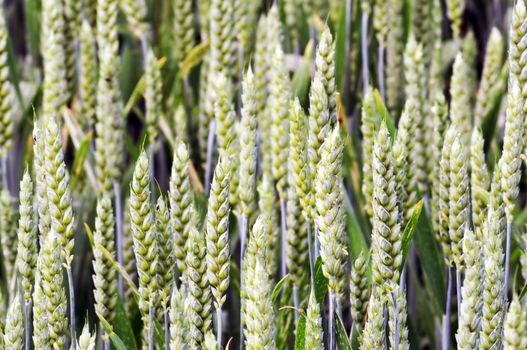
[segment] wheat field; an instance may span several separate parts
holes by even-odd
[[[426,350],[523,350],[527,348],[527,9],[526,0],[77,0],[4,0],[0,10],[0,349],[23,350],[199,350],[245,349],[250,350]]]

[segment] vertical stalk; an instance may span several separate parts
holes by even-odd
[[[314,257],[316,263],[316,259],[320,256],[320,248],[319,235],[319,231],[315,223],[315,235],[314,239],[315,245],[315,255]]]
[[[297,283],[295,283],[297,282],[293,283],[293,298],[295,313],[295,328],[298,323],[299,317],[299,293]]]
[[[383,320],[384,340],[384,349],[386,350],[390,350],[390,342],[389,321],[389,312],[387,303],[386,302],[382,304],[383,308]]]
[[[108,340],[103,340],[103,349],[106,350],[110,350],[110,341]]]
[[[508,290],[510,275],[510,256],[511,244],[512,226],[512,222],[507,222],[506,231],[506,241],[505,262],[505,272],[504,293],[505,299],[508,299]]]
[[[315,279],[314,272],[314,256],[312,242],[311,225],[311,221],[309,217],[309,215],[307,215],[306,222],[307,220],[307,224],[308,244],[308,256],[309,260],[310,276],[310,280],[313,285],[314,285],[314,277]]]
[[[368,64],[369,60],[368,55],[368,21],[369,13],[363,13],[361,20],[361,44],[362,64],[363,86],[363,92],[365,95],[369,86],[369,69]]]
[[[244,290],[243,284],[244,274],[243,275],[244,268],[244,259],[246,243],[248,226],[248,218],[243,214],[241,218],[240,233],[240,291]],[[241,307],[240,309],[240,350],[244,349],[243,348],[243,322],[242,318],[243,314]]]
[[[286,262],[286,235],[287,231],[286,214],[287,213],[286,206],[286,200],[280,196],[280,200],[281,222],[281,278],[282,278],[286,275],[287,271]]]
[[[149,154],[150,170],[150,174],[151,182],[150,180],[151,199],[154,204],[155,204],[155,188],[156,184],[154,180],[155,178],[154,162],[155,152],[155,146],[154,142],[153,142],[149,144],[149,150],[148,148]]]
[[[165,305],[164,315],[164,319],[165,335],[165,348],[166,350],[170,349],[170,331],[169,312]]]
[[[379,44],[378,51],[378,67],[377,65],[378,73],[378,81],[381,98],[384,103],[385,101],[385,89],[384,68],[384,63],[385,49],[383,44]]]
[[[443,324],[442,345],[442,350],[450,350],[450,332],[451,310],[452,286],[453,272],[453,268],[449,266],[448,270],[448,274],[447,297],[445,314],[443,318]]]
[[[7,155],[4,155],[0,157],[0,167],[1,179],[3,186],[3,188],[8,189],[8,185],[7,168]]]
[[[153,305],[150,305],[149,308],[149,313],[148,317],[149,321],[148,320],[149,325],[148,332],[148,349],[150,350],[154,350],[154,309]],[[150,303],[151,304],[152,304],[152,299]]]
[[[187,123],[186,127],[187,131],[187,135],[189,142],[189,144],[192,144],[191,140],[192,134],[192,91],[189,80],[188,81],[188,76],[183,76],[185,77],[182,77],[183,84],[183,88],[184,106],[187,117]]]
[[[460,268],[456,268],[456,287],[457,301],[458,315],[458,319],[461,319],[462,315],[461,314],[461,308],[462,296],[461,292],[462,278]]]
[[[397,295],[395,291],[392,293],[394,305],[394,312],[395,328],[394,345],[393,349],[397,350],[399,349],[400,341],[400,329],[398,304]]]
[[[329,316],[328,314],[329,320],[328,324],[329,344],[329,350],[335,350],[335,327],[334,323],[335,313],[335,293],[332,289],[329,292]]]
[[[75,299],[74,290],[73,277],[72,273],[71,264],[68,264],[66,268],[68,281],[69,290],[70,308],[70,316],[71,334],[71,338],[74,350],[78,349],[77,348],[76,338],[76,330],[75,307]]]
[[[214,144],[216,124],[216,120],[212,119],[209,126],[209,132],[207,142],[207,151],[206,155],[207,157],[206,162],[205,177],[204,181],[205,189],[205,195],[208,197],[210,190],[210,181],[212,169],[212,161]]]
[[[117,260],[119,265],[124,267],[124,256],[123,233],[123,214],[122,205],[120,183],[117,181],[113,181],[113,186],[115,201],[116,232]],[[118,280],[118,286],[120,297],[124,302],[124,282],[123,278],[121,274],[117,274]]]
[[[31,301],[25,301],[25,315],[26,319],[25,328],[25,350],[30,350],[31,336]]]
[[[222,310],[221,306],[219,306],[216,311],[217,323],[217,339],[220,350],[222,346],[222,333],[223,329],[222,316]]]

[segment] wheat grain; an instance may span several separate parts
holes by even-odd
[[[68,86],[66,66],[64,63],[68,58],[65,51],[65,41],[64,34],[65,30],[64,13],[64,4],[62,0],[52,0],[43,2],[42,12],[43,16],[42,21],[42,39],[41,48],[43,60],[43,70],[44,74],[43,91],[42,111],[45,116],[49,116],[60,110],[63,105],[67,102],[68,96]]]
[[[426,192],[426,162],[425,153],[428,141],[425,137],[425,123],[424,108],[426,99],[425,72],[425,62],[423,54],[423,48],[421,44],[420,45],[412,35],[409,39],[404,52],[404,72],[406,84],[405,89],[406,101],[405,108],[406,112],[411,120],[409,124],[413,140],[409,145],[407,156],[409,160],[409,165],[413,170],[412,178],[409,177],[411,183],[415,181],[421,194]]]
[[[80,27],[79,41],[80,45],[79,56],[79,74],[78,78],[79,92],[78,111],[77,115],[85,129],[91,128],[95,124],[96,111],[97,65],[96,46],[94,28],[87,19],[83,19],[81,29]]]
[[[194,45],[194,28],[193,24],[194,16],[192,9],[192,3],[185,0],[175,0],[173,3],[173,26],[176,37],[174,41],[174,53],[176,61],[180,63],[185,59]]]
[[[35,272],[37,257],[37,228],[34,220],[35,214],[33,203],[33,184],[30,176],[26,168],[20,186],[20,202],[19,211],[20,215],[18,229],[18,245],[17,249],[18,253],[17,265],[17,269],[21,279],[20,283],[22,288],[24,301],[30,302],[33,289],[33,285],[35,277]]]
[[[11,147],[11,139],[13,132],[13,124],[12,105],[14,101],[13,88],[8,78],[9,74],[7,47],[9,36],[6,23],[5,21],[3,9],[0,9],[0,71],[1,75],[0,82],[0,95],[1,99],[0,106],[0,156],[4,156],[6,151]]]
[[[516,296],[512,301],[506,316],[504,325],[503,346],[504,350],[522,349],[527,347],[527,310],[525,306],[521,304]]]
[[[306,219],[311,217],[309,213],[310,209],[309,203],[310,199],[309,187],[310,185],[308,178],[307,143],[306,117],[297,98],[291,103],[290,112],[290,145],[288,165],[288,181],[289,185],[287,197],[287,234],[286,238],[287,244],[286,250],[287,262],[287,269],[293,283],[298,284],[306,276],[303,267],[308,259],[308,243]]]
[[[360,335],[364,326],[366,318],[366,314],[368,306],[369,292],[369,283],[366,275],[367,271],[367,263],[365,255],[362,251],[352,264],[350,282],[350,298],[351,314],[354,326],[358,333]]]
[[[464,232],[463,246],[463,250],[465,265],[465,277],[461,291],[462,295],[461,309],[459,313],[461,315],[457,332],[456,337],[459,349],[474,349],[479,347],[479,336],[481,316],[482,298],[482,275],[483,265],[481,249],[482,245],[473,231],[469,229]]]
[[[372,281],[380,288],[384,290],[385,286],[390,286],[390,282],[398,283],[400,275],[399,268],[402,263],[402,242],[400,229],[396,187],[394,169],[394,162],[392,156],[390,137],[385,123],[383,122],[375,140],[373,155],[373,182],[374,186],[373,205],[372,254]],[[392,292],[388,288],[385,292]]]
[[[211,286],[212,294],[215,300],[215,307],[217,312],[221,312],[221,308],[226,299],[226,292],[229,285],[230,260],[229,241],[229,216],[230,212],[229,195],[229,176],[231,164],[227,158],[221,158],[215,170],[209,200],[206,219],[207,275],[208,281]]]
[[[34,297],[34,305],[33,309],[34,321],[34,328],[33,339],[35,348],[39,349],[44,348],[62,349],[65,343],[65,339],[67,330],[67,304],[66,295],[63,286],[63,270],[61,260],[57,258],[56,251],[61,249],[61,237],[52,229],[47,235],[43,242],[37,262],[37,273]]]
[[[24,341],[23,313],[21,305],[21,298],[20,299],[17,293],[9,307],[4,333],[4,345],[3,349],[10,350],[15,350],[22,349]]]
[[[95,344],[96,338],[95,334],[93,335],[90,334],[89,327],[88,323],[85,323],[78,341],[77,346],[79,350],[95,350]]]
[[[504,48],[503,37],[498,28],[493,28],[489,37],[485,53],[485,60],[483,68],[482,75],[477,94],[474,116],[474,125],[480,127],[483,121],[491,111],[492,103],[491,104],[493,94],[496,88],[494,84],[498,81],[501,72]],[[510,53],[512,60],[513,54],[518,48],[511,46]]]
[[[183,275],[185,270],[185,266],[186,244],[192,223],[191,219],[192,215],[192,195],[188,169],[190,160],[188,150],[184,143],[180,141],[176,144],[174,153],[170,181],[170,188],[169,195],[170,207],[171,225],[174,232],[174,253],[179,272]]]
[[[114,238],[115,239],[114,225],[115,223],[110,197],[104,196],[98,200],[97,207],[97,215],[95,223],[94,242],[94,260],[93,264],[94,272],[93,281],[95,289],[94,291],[95,307],[97,314],[108,322],[113,322],[116,314],[117,292],[117,275],[112,266],[110,261],[103,253],[100,247],[106,249],[114,258],[115,254]],[[109,342],[108,335],[103,335],[104,341]]]
[[[315,350],[324,350],[322,321],[320,311],[320,307],[316,299],[315,290],[311,287],[306,315],[305,348]]]
[[[242,97],[243,105],[241,113],[241,119],[239,131],[240,154],[239,157],[239,182],[238,191],[240,200],[241,214],[249,219],[256,209],[256,172],[257,150],[257,145],[256,96],[255,83],[253,74],[250,66],[243,80],[243,90]]]
[[[162,195],[158,197],[156,208],[156,228],[158,236],[157,240],[157,244],[159,248],[159,283],[158,287],[160,303],[156,313],[161,321],[162,315],[168,311],[172,287],[173,289],[175,260],[174,255],[173,232],[171,224],[171,218],[169,209],[166,198]]]
[[[146,107],[146,114],[145,118],[146,128],[150,144],[154,145],[157,135],[157,130],[159,121],[162,117],[162,87],[161,72],[157,64],[157,59],[151,47],[149,47],[146,52],[145,75],[145,90],[144,95]]]
[[[320,248],[320,253],[323,263],[322,267],[324,275],[328,278],[328,286],[330,291],[334,292],[339,299],[342,298],[345,263],[347,251],[342,238],[344,231],[343,223],[340,216],[342,212],[343,202],[343,194],[340,187],[341,177],[341,167],[343,147],[338,128],[334,128],[330,133],[327,139],[322,146],[321,151],[321,158],[318,172],[314,182],[316,204],[315,225],[319,232]]]
[[[137,266],[139,281],[139,300],[138,305],[142,315],[144,332],[150,328],[149,310],[157,306],[159,295],[157,290],[159,275],[159,251],[156,239],[157,235],[150,189],[151,184],[150,171],[150,165],[146,153],[142,151],[136,163],[132,181],[130,185],[130,196],[129,203],[134,252]]]
[[[181,288],[174,287],[172,291],[170,311],[170,348],[176,350],[181,350],[185,349],[186,340],[187,332],[187,319],[184,317],[185,313],[185,293],[183,285]]]
[[[211,324],[211,311],[212,305],[211,292],[207,277],[206,248],[205,235],[194,228],[191,228],[188,239],[187,248],[187,254],[185,259],[186,265],[186,281],[188,284],[188,293],[186,301],[189,307],[185,309],[185,318],[187,319],[189,327],[187,344],[189,345],[189,349],[199,349],[204,339],[205,334],[210,330]]]
[[[379,288],[373,288],[373,290],[368,303],[368,318],[365,324],[361,339],[360,350],[376,349],[381,349],[385,347],[385,332],[383,322],[383,305],[381,292]]]
[[[481,238],[482,236],[482,230],[487,214],[487,204],[482,200],[480,196],[476,195],[478,191],[484,191],[485,193],[489,191],[490,177],[485,160],[484,147],[484,141],[481,132],[478,128],[475,128],[472,134],[471,143],[470,159],[471,177],[471,191],[472,195],[471,200],[472,216],[472,220],[476,237]]]
[[[6,281],[10,281],[14,274],[16,274],[15,265],[17,254],[17,243],[16,220],[14,209],[12,205],[12,198],[8,189],[0,189],[0,239],[2,246],[2,260],[6,275]]]
[[[459,39],[460,37],[461,28],[462,20],[462,16],[464,9],[465,3],[464,5],[464,0],[447,0],[446,3],[447,11],[447,15],[451,23],[450,24],[451,29],[454,39]]]
[[[467,151],[459,136],[456,136],[452,145],[450,152],[450,179],[448,219],[448,233],[451,247],[452,259],[458,270],[463,270],[464,266],[463,247],[463,237],[469,221],[469,187],[468,166]]]
[[[147,5],[145,0],[121,0],[119,4],[123,12],[126,16],[130,29],[134,35],[141,39],[147,34],[148,26],[146,22],[147,18]]]
[[[275,348],[274,338],[275,332],[273,303],[271,298],[272,284],[266,263],[267,259],[267,255],[265,231],[261,220],[257,220],[253,229],[246,253],[246,269],[244,275],[244,282],[245,292],[243,296],[245,300],[244,305],[243,321],[245,325],[244,329],[245,345],[248,350],[269,350]],[[260,331],[263,329],[267,330],[264,332]]]

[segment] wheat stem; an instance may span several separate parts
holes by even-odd
[[[452,287],[453,271],[453,267],[449,267],[448,270],[447,298],[446,303],[446,309],[445,314],[443,317],[442,345],[442,350],[450,350],[450,329],[451,309]]]
[[[369,82],[368,51],[368,21],[369,13],[363,11],[361,21],[361,42],[362,64],[363,86],[363,94],[366,94],[369,86]]]
[[[460,267],[456,267],[456,287],[457,301],[458,319],[461,319],[463,315],[462,315],[461,311],[462,293],[461,295],[462,281],[462,274],[461,269]]]
[[[116,242],[117,260],[120,266],[124,266],[124,258],[123,229],[123,213],[121,193],[121,189],[119,181],[113,181],[113,187],[115,202],[115,208],[116,230]],[[120,296],[123,301],[125,300],[125,295],[124,282],[123,278],[121,274],[117,274],[118,280],[118,288]]]
[[[329,345],[329,350],[335,350],[335,327],[334,323],[335,315],[335,308],[336,296],[334,291],[330,289],[329,294],[329,312],[328,319],[329,317],[328,323]]]
[[[164,318],[165,338],[165,349],[170,349],[170,325],[169,314],[168,309],[165,309],[163,314]]]
[[[206,164],[205,173],[205,181],[204,179],[205,187],[205,194],[208,198],[210,191],[210,182],[212,170],[213,155],[215,139],[216,121],[215,119],[212,119],[209,126],[209,132],[207,140]]]
[[[513,223],[508,221],[507,220],[506,233],[506,241],[505,260],[505,264],[504,287],[504,296],[505,300],[507,299],[509,282],[510,278],[510,265],[511,243],[512,227]]]
[[[70,318],[71,336],[73,348],[75,350],[77,349],[76,334],[76,329],[75,306],[75,297],[72,271],[71,264],[68,264],[66,267],[68,283],[69,290],[70,312]]]
[[[222,339],[223,328],[222,315],[222,308],[223,307],[219,306],[216,311],[217,323],[217,336],[216,336],[218,343],[221,349]]]
[[[382,101],[385,102],[385,78],[384,73],[385,49],[384,44],[379,44],[378,51],[378,67],[377,65],[378,73],[378,79],[379,89]]]
[[[286,204],[286,199],[281,197],[280,196],[280,201],[281,223],[281,248],[280,252],[281,274],[281,279],[287,274],[286,255],[286,244],[287,226],[286,217],[287,213]]]
[[[154,350],[154,307],[150,301],[148,316],[149,323],[148,334],[148,349],[150,350]]]
[[[392,293],[394,306],[394,316],[395,326],[394,345],[393,349],[397,350],[399,349],[400,341],[400,326],[399,307],[397,297],[397,291],[393,291]]]
[[[299,317],[299,295],[298,286],[295,282],[293,285],[293,303],[295,310],[295,327],[298,323]]]
[[[308,218],[306,218],[308,243],[308,254],[309,260],[310,276],[310,280],[313,285],[314,283],[314,256],[312,238],[311,220],[308,216]]]
[[[26,300],[24,304],[25,306],[25,318],[26,316],[25,325],[25,350],[30,350],[31,346],[31,311],[32,307],[31,304],[31,300]]]

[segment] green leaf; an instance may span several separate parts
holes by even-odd
[[[143,73],[136,85],[129,98],[124,108],[124,115],[127,116],[135,105],[142,95],[146,86],[146,77]],[[167,61],[166,57],[160,57],[156,63],[156,67],[161,70]]]
[[[82,171],[85,159],[86,159],[89,151],[90,145],[91,140],[94,132],[89,132],[79,146],[75,153],[72,171],[71,187],[72,191],[75,189]]]
[[[84,225],[88,238],[90,245],[93,251],[94,246],[94,242],[93,233],[91,229],[88,225],[89,224],[84,223]]]
[[[347,227],[349,243],[349,249],[352,259],[354,260],[363,252],[367,252],[369,249],[366,240],[359,223],[354,209],[350,201],[349,200],[348,196],[345,196],[347,213],[346,218]]]
[[[110,324],[98,313],[97,313],[100,323],[101,326],[109,336],[111,343],[117,350],[127,350],[126,346],[119,336],[115,334]]]
[[[160,324],[155,317],[155,313],[154,316],[154,341],[156,345],[156,348],[160,350],[165,350],[165,334],[163,328]]]
[[[337,90],[343,93],[343,88],[344,78],[346,74],[346,43],[348,39],[347,33],[346,18],[346,7],[344,1],[340,7],[340,13],[339,20],[335,37],[335,81],[337,88]]]
[[[350,340],[346,332],[345,328],[341,319],[338,314],[335,314],[335,318],[336,338],[336,342],[337,350],[352,350],[352,348]]]
[[[381,121],[385,121],[390,135],[392,143],[395,139],[396,131],[395,125],[392,118],[385,105],[382,101],[379,91],[376,88],[374,92],[374,97],[376,105],[376,108]]]
[[[499,79],[494,86],[489,97],[491,101],[491,108],[486,116],[484,116],[481,127],[483,136],[485,141],[484,146],[485,152],[489,148],[492,140],[495,134],[497,122],[503,97],[504,97],[506,88],[506,82],[508,78],[508,64],[509,63],[505,62],[500,75]]]
[[[322,269],[322,258],[319,256],[316,261],[315,266],[315,293],[316,299],[319,304],[323,301],[327,292],[328,286],[328,280],[325,276]]]
[[[360,347],[358,329],[357,331],[356,323],[353,323],[353,324],[350,337],[351,341],[352,349],[355,350],[359,350]]]
[[[202,60],[204,56],[208,50],[209,44],[209,40],[202,42],[190,50],[190,51],[183,61],[181,62],[180,67],[180,72],[182,77],[186,77],[194,67],[198,65]]]
[[[523,298],[527,293],[527,282],[523,287],[519,295],[519,300],[522,300]]]
[[[424,202],[423,200],[420,200],[414,207],[410,218],[404,230],[402,237],[402,246],[403,262],[401,265],[401,270],[402,270],[408,255],[413,237],[417,227],[417,223],[421,215]]]
[[[437,304],[441,310],[444,310],[446,295],[445,295],[444,262],[439,250],[432,230],[430,221],[425,210],[424,209],[419,217],[415,234],[413,239],[417,255],[419,256],[422,268],[424,272],[427,281]]]
[[[305,349],[306,325],[306,319],[304,315],[300,315],[297,326],[295,336],[294,350],[303,350]]]
[[[272,300],[274,304],[276,302],[285,283],[286,282],[288,281],[289,277],[289,276],[287,273],[275,286],[272,293]]]
[[[291,84],[292,89],[294,92],[295,96],[297,96],[302,106],[306,106],[308,99],[308,95],[310,86],[311,78],[311,58],[313,51],[313,44],[311,40],[306,46],[305,53],[299,67],[295,72],[292,79]]]
[[[115,332],[126,346],[126,349],[132,350],[137,349],[137,346],[134,335],[130,320],[128,318],[124,309],[122,300],[119,294],[118,296],[116,306],[116,315],[114,320],[113,325]]]

